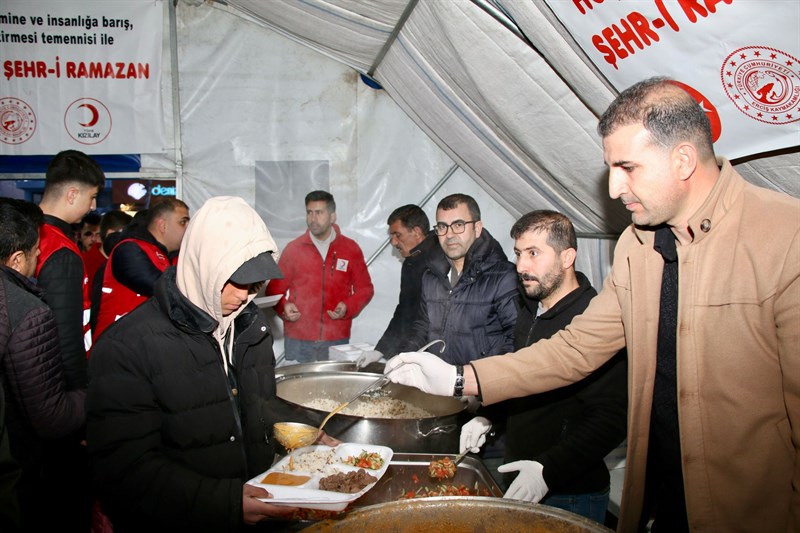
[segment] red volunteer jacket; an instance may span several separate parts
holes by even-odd
[[[266,290],[267,295],[285,295],[274,308],[281,317],[287,299],[295,304],[301,313],[300,319],[295,322],[284,321],[284,333],[286,337],[300,340],[329,341],[350,338],[352,320],[370,301],[374,293],[372,282],[361,250],[356,242],[342,235],[338,226],[334,225],[336,237],[330,245],[326,259],[322,259],[308,232],[289,243],[281,254],[278,264],[285,278],[271,281]],[[331,320],[326,311],[333,311],[339,302],[344,302],[348,309],[343,319]]]
[[[128,242],[134,243],[142,249],[156,268],[162,272],[171,265],[169,258],[156,244],[134,238],[129,238],[121,241],[109,257],[103,279],[101,303],[94,334],[95,340],[111,324],[146,301],[149,297],[137,293],[119,281],[114,277],[112,265],[116,249],[122,244]]]
[[[75,253],[82,261],[82,254],[79,249],[76,242],[57,227],[49,223],[45,222],[40,227],[40,256],[39,256],[35,275],[38,279],[42,268],[56,251],[66,248]],[[83,300],[83,315],[82,317],[84,348],[88,354],[91,347],[92,336],[89,326],[89,322],[91,306],[89,295],[89,280],[84,266],[83,280],[82,284]]]

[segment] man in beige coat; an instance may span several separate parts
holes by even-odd
[[[650,79],[630,87],[613,102],[600,121],[611,198],[620,198],[632,215],[633,224],[621,234],[603,290],[565,331],[513,354],[476,360],[462,370],[427,354],[401,354],[387,363],[387,370],[407,361],[390,379],[441,395],[479,394],[485,404],[550,390],[582,379],[626,345],[629,355],[628,453],[619,531],[634,531],[653,513],[655,531],[751,531],[783,533],[800,531],[800,200],[748,184],[727,161],[714,156],[708,119],[689,95],[665,79]]]

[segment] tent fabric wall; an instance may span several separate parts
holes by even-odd
[[[261,211],[269,225],[277,212],[257,201],[255,168],[259,162],[329,161],[331,191],[337,197],[339,221],[345,233],[358,241],[367,257],[380,250],[386,239],[385,217],[397,205],[420,202],[455,163],[460,167],[424,207],[432,219],[435,204],[446,194],[463,191],[478,198],[487,227],[511,255],[508,229],[519,214],[538,208],[558,209],[571,217],[584,237],[615,235],[630,219],[618,203],[608,199],[601,144],[595,130],[598,115],[615,94],[582,59],[567,34],[555,24],[544,3],[503,0],[420,0],[393,42],[392,32],[409,4],[408,0],[377,0],[368,3],[349,0],[271,0],[229,0],[225,3],[187,1],[177,4],[180,88],[184,197],[194,209],[212,194],[238,194]],[[354,323],[353,341],[376,342],[396,303],[400,260],[386,248],[369,267],[378,289],[371,305]],[[786,153],[751,158],[736,167],[752,182],[800,196],[800,154],[789,149]],[[581,238],[578,265],[598,287],[606,275],[613,239]],[[476,4],[481,1],[502,12],[534,46],[514,33]],[[386,90],[374,90],[359,81],[358,73],[373,70],[372,75]],[[302,208],[302,200],[278,189],[274,201]],[[389,42],[387,54],[375,61]]]

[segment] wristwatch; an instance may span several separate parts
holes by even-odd
[[[456,365],[456,376],[453,396],[457,398],[461,398],[463,394],[464,384],[465,382],[463,365]]]

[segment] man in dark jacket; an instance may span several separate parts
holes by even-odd
[[[189,208],[183,201],[173,198],[165,198],[148,210],[147,226],[132,225],[129,229],[124,230],[120,241],[110,254],[104,274],[101,298],[96,326],[93,331],[94,339],[98,338],[107,327],[153,295],[157,280],[171,263],[170,254],[179,250],[189,219]]]
[[[464,194],[453,194],[442,199],[437,206],[435,232],[443,253],[431,253],[422,280],[421,304],[418,315],[410,331],[407,347],[414,350],[431,341],[439,339],[446,341],[444,349],[439,345],[432,347],[432,351],[451,364],[464,365],[474,358],[473,354],[478,353],[480,357],[512,351],[516,314],[517,278],[513,264],[509,262],[500,245],[483,226],[479,207],[473,198]]]
[[[443,254],[435,235],[431,232],[428,217],[419,206],[408,204],[395,209],[387,219],[392,244],[404,259],[401,269],[401,278],[399,300],[389,324],[375,347],[375,352],[365,354],[363,364],[379,360],[383,356],[392,357],[398,353],[419,348],[419,346],[408,345],[408,332],[417,315],[421,298],[422,277],[426,269],[429,258],[434,254]]]
[[[84,153],[74,150],[66,150],[57,154],[47,168],[44,193],[40,206],[44,214],[44,222],[40,227],[40,254],[36,271],[37,284],[44,290],[44,299],[55,316],[67,390],[85,389],[87,385],[87,353],[91,346],[91,333],[89,327],[91,305],[89,295],[88,279],[80,250],[73,236],[71,224],[77,223],[90,211],[96,209],[96,198],[105,183],[105,177],[99,165]],[[49,512],[54,516],[61,516],[66,523],[83,525],[75,527],[84,530],[89,527],[91,500],[88,488],[85,448],[81,443],[83,436],[83,430],[47,444],[51,451],[47,455],[50,464],[48,469],[56,479],[70,479],[70,490],[62,493],[59,498],[51,500]]]
[[[115,533],[154,531],[234,531],[270,516],[283,516],[296,510],[260,501],[270,497],[266,490],[244,483],[271,467],[276,450],[272,435],[273,422],[290,420],[287,407],[277,399],[274,372],[275,361],[270,328],[252,301],[265,280],[282,276],[275,262],[277,246],[259,215],[240,197],[209,198],[190,223],[182,244],[178,266],[168,268],[158,281],[154,296],[108,328],[95,345],[90,362],[90,385],[87,399],[89,452],[92,460],[92,473],[102,505],[112,521]]]
[[[42,512],[42,488],[59,480],[50,472],[44,456],[48,451],[43,447],[48,441],[66,436],[82,427],[85,421],[84,408],[85,390],[66,391],[55,318],[51,310],[42,300],[42,291],[29,280],[35,270],[39,253],[39,226],[43,218],[42,210],[34,204],[10,198],[0,198],[0,382],[5,391],[6,413],[3,421],[8,432],[12,455],[23,471],[17,490],[22,518],[22,526],[25,531],[73,529],[80,525],[68,521],[68,517]]]
[[[505,425],[505,465],[498,467],[499,472],[519,472],[504,497],[537,502],[565,509],[603,523],[608,503],[610,477],[603,458],[625,438],[627,399],[627,361],[623,350],[598,370],[580,382],[546,393],[510,400],[489,408],[501,431]],[[578,246],[573,226],[566,216],[552,211],[534,211],[521,217],[512,228],[518,272],[522,285],[521,303],[515,333],[514,350],[551,336],[568,325],[575,316],[582,313],[596,293],[585,276],[573,268]],[[484,442],[492,424],[487,418],[479,415],[462,428],[460,448],[477,452]]]

